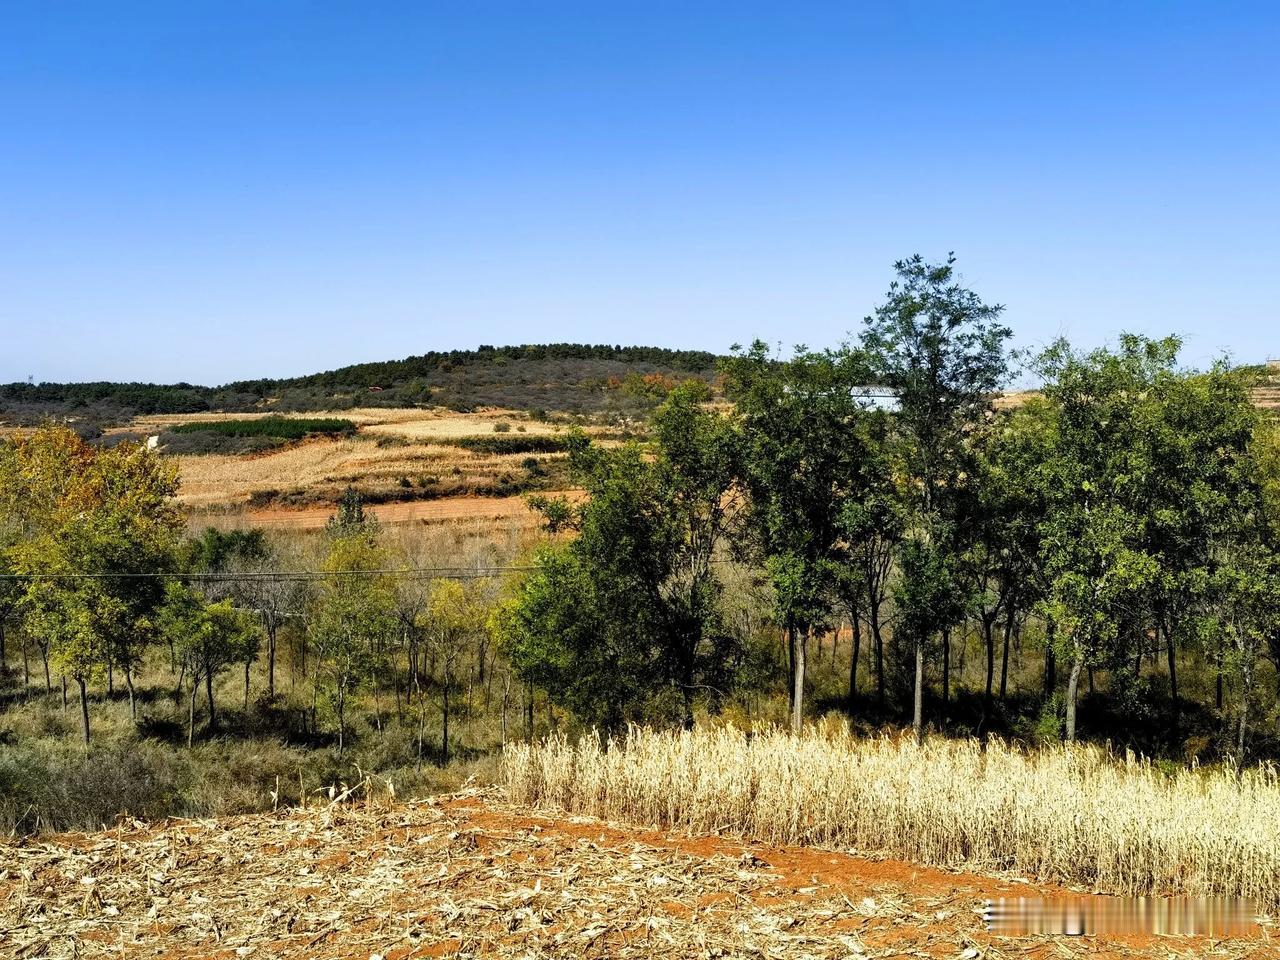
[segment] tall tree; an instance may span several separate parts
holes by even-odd
[[[961,552],[956,538],[956,492],[969,476],[966,433],[989,413],[992,393],[1002,385],[1010,365],[1007,344],[1012,332],[999,321],[1004,307],[987,303],[956,280],[953,255],[941,264],[929,264],[918,255],[894,264],[897,276],[884,302],[865,322],[861,341],[879,378],[898,395],[897,423],[901,461],[908,484],[911,521],[904,543],[903,567],[926,577],[952,568],[947,558]],[[911,640],[915,654],[912,726],[918,735],[922,732],[924,651],[929,639],[954,625],[937,616],[940,610],[964,610],[960,596],[949,596],[946,603],[933,609],[903,610],[899,616],[915,626]],[[958,580],[950,577],[943,583],[909,585],[898,593],[900,601],[937,597],[940,587],[959,588]]]
[[[1057,651],[1070,665],[1066,696],[1066,740],[1076,737],[1076,703],[1081,672],[1085,667],[1129,661],[1149,622],[1147,600],[1160,575],[1159,557],[1151,550],[1152,490],[1156,480],[1155,443],[1160,413],[1156,383],[1174,364],[1180,343],[1174,337],[1159,341],[1124,334],[1116,351],[1100,349],[1081,356],[1061,341],[1040,356],[1039,367],[1046,380],[1044,393],[1052,418],[1050,446],[1034,477],[1043,492],[1046,508],[1039,530],[1047,587],[1043,608],[1056,626]]]
[[[362,521],[351,523],[331,524],[322,569],[326,575],[318,582],[310,630],[319,659],[315,682],[318,687],[322,671],[329,682],[328,693],[336,715],[338,727],[338,751],[343,752],[346,744],[346,713],[351,695],[367,680],[379,646],[393,639],[397,630],[395,581],[387,573],[386,553],[379,543],[377,525]]]
[[[1253,450],[1254,436],[1259,427],[1259,415],[1252,403],[1243,375],[1219,361],[1206,373],[1186,373],[1167,367],[1155,370],[1149,395],[1154,407],[1144,419],[1151,447],[1151,470],[1147,502],[1147,548],[1158,564],[1159,574],[1149,593],[1158,637],[1167,653],[1172,731],[1176,739],[1179,723],[1177,650],[1191,639],[1206,599],[1205,592],[1218,567],[1229,560],[1239,543],[1255,540],[1261,493]]]
[[[521,679],[543,688],[553,700],[588,721],[610,729],[635,716],[668,714],[692,724],[695,696],[717,691],[733,645],[719,615],[720,583],[712,567],[735,517],[736,437],[731,424],[715,411],[703,409],[692,390],[678,386],[656,413],[652,446],[646,449],[634,443],[612,450],[596,448],[578,435],[570,455],[573,473],[589,496],[569,517],[578,534],[572,541],[547,547],[535,556],[535,569],[497,620],[501,642]],[[552,503],[545,508],[563,521],[566,507]]]
[[[751,500],[746,542],[749,553],[761,560],[773,588],[775,615],[784,632],[791,668],[792,728],[799,732],[803,719],[808,637],[828,624],[843,565],[847,563],[847,538],[850,530],[846,507],[862,493],[862,469],[869,458],[864,449],[871,435],[862,420],[871,414],[864,408],[858,388],[866,383],[867,367],[861,352],[852,349],[816,353],[799,346],[789,360],[774,358],[766,344],[757,340],[747,351],[737,350],[724,366],[729,396],[734,400],[743,440],[742,478]]]

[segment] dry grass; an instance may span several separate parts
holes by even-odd
[[[857,739],[831,724],[796,737],[774,730],[748,736],[729,728],[668,734],[638,730],[603,749],[595,738],[508,746],[503,771],[513,800],[625,821],[756,837],[774,841],[841,847],[951,868],[1012,870],[1041,880],[1085,885],[1104,892],[1247,896],[1272,909],[1280,905],[1280,779],[1271,767],[1242,772],[1182,770],[1171,775],[1135,757],[1116,758],[1096,748],[1021,750],[994,743],[985,749],[976,741]]]
[[[427,440],[492,434],[499,423],[512,425],[512,435],[518,435],[515,426],[523,427],[526,435],[553,435],[565,432],[564,428],[543,422],[512,418],[501,415],[473,415],[454,414],[397,420],[369,425],[366,429],[368,433],[395,435],[417,440]]]

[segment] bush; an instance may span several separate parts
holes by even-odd
[[[493,429],[494,433],[508,433],[511,429],[511,424],[505,421],[500,421],[494,424]]]
[[[262,452],[282,447],[290,441],[283,438],[264,436],[232,436],[206,431],[179,433],[167,431],[160,435],[160,444],[163,452],[172,455],[231,455]]]
[[[230,437],[265,437],[292,440],[318,434],[325,435],[349,434],[356,432],[357,426],[350,420],[334,418],[289,418],[277,416],[269,416],[265,418],[215,421],[199,421],[174,426],[170,432],[180,434],[210,433]]]
[[[568,451],[569,445],[568,438],[557,436],[476,436],[472,437],[447,438],[438,442],[467,449],[473,452],[499,455],[533,453],[552,453]]]

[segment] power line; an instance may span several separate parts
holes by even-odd
[[[202,572],[189,573],[162,571],[124,572],[0,574],[0,581],[60,580],[171,579],[194,581],[245,582],[268,580],[320,580],[335,577],[376,576],[434,577],[442,579],[473,579],[490,577],[510,572],[526,572],[538,569],[534,566],[503,565],[487,567],[414,567],[342,570],[335,571],[305,570]]]

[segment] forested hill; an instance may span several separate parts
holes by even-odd
[[[400,360],[358,364],[300,377],[232,382],[217,388],[197,385],[102,382],[70,383],[13,383],[0,386],[0,421],[29,424],[51,416],[70,416],[105,423],[119,422],[137,414],[251,410],[302,411],[363,406],[396,406],[435,404],[461,409],[490,406],[584,412],[642,406],[672,383],[691,377],[710,381],[715,378],[717,355],[704,351],[674,350],[656,347],[576,344],[531,344],[460,351],[434,351]]]

